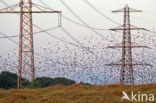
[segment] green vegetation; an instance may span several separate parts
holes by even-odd
[[[71,85],[77,83],[75,81],[64,78],[58,77],[60,78],[54,78],[40,77],[42,78],[37,78],[30,83],[29,88],[41,88],[51,86],[60,84],[64,85],[68,86],[66,85]]]
[[[138,85],[124,85],[120,84],[104,85],[93,85],[85,83],[75,84],[75,81],[64,78],[49,78],[45,77],[37,78],[34,81],[30,82],[27,80],[23,78],[21,79],[24,81],[23,84],[26,88],[20,90],[14,89],[9,89],[12,88],[16,88],[17,84],[16,82],[17,80],[17,75],[13,73],[6,72],[2,72],[0,75],[0,88],[4,88],[0,90],[0,103],[156,103],[156,96],[155,98],[155,102],[133,102],[125,101],[121,102],[121,97],[123,96],[122,91],[124,91],[129,94],[132,90],[136,93],[141,93],[152,94],[156,95],[156,84]],[[47,88],[42,88],[45,87]]]
[[[17,75],[13,73],[7,72],[1,72],[0,77],[0,88],[8,89],[12,88],[16,88],[17,86]]]
[[[13,73],[8,72],[4,71],[6,72],[1,72],[0,75],[0,88],[6,89],[15,88],[17,87],[17,75]],[[22,78],[23,83],[21,84],[25,87],[27,87],[29,85],[29,81],[26,79]]]
[[[41,78],[37,77],[39,78],[37,78],[31,82],[30,82],[26,79],[22,78],[22,86],[25,88],[41,88],[51,86],[60,84],[65,85],[70,85],[75,84],[75,81],[61,77],[57,78],[39,77]],[[17,88],[17,75],[13,73],[7,72],[1,72],[0,75],[0,88],[7,89],[13,88]]]

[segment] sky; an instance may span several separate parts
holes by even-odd
[[[114,45],[121,42],[122,38],[122,32],[116,32],[107,30],[113,28],[120,26],[112,21],[112,20],[122,25],[123,22],[123,13],[112,13],[111,10],[117,10],[123,8],[127,4],[131,8],[144,11],[137,13],[130,13],[131,19],[131,24],[136,26],[145,28],[149,30],[154,31],[156,26],[156,8],[155,3],[156,5],[156,0],[87,0],[103,14],[101,15],[92,8],[83,0],[63,0],[74,13],[90,27],[97,28],[93,30],[88,28],[84,26],[79,26],[85,24],[72,14],[61,2],[61,0],[32,0],[33,3],[45,6],[44,4],[49,7],[53,9],[62,11],[62,16],[63,14],[62,21],[62,27],[60,28],[56,28],[47,32],[52,35],[68,42],[76,44],[79,40],[79,44],[88,47],[96,47],[96,44],[100,43],[96,51],[97,54],[100,48],[104,48],[110,45]],[[0,32],[4,33],[8,36],[19,35],[19,16],[15,14],[0,14]],[[34,34],[34,42],[35,52],[44,54],[48,56],[44,50],[40,50],[40,48],[50,48],[54,47],[59,43],[59,48],[64,48],[62,41],[56,39],[51,37],[45,33]],[[58,14],[33,14],[33,24],[34,24],[40,27],[44,30],[58,26]],[[147,45],[153,49],[151,51],[145,50],[144,51],[150,53],[148,54],[154,55],[156,43],[146,38],[156,39],[155,33],[144,33],[140,31],[135,31],[137,32],[132,32],[132,39],[136,44]],[[12,51],[18,54],[18,45],[14,43],[9,39],[5,38],[6,39],[0,39],[0,56],[6,55]],[[116,51],[111,51],[104,49],[104,51],[110,52],[104,54],[103,57],[107,57],[107,59],[112,60],[111,53],[116,53]],[[18,0],[4,0],[7,4],[12,5],[18,3]],[[69,18],[74,21],[80,25],[78,25],[68,20],[63,17]],[[7,7],[1,1],[0,6],[2,8]],[[34,27],[33,26],[33,31],[36,32],[41,31]],[[64,55],[58,52],[57,57],[63,57]],[[60,29],[63,27],[68,33],[67,35],[62,29]],[[18,38],[10,38],[17,42],[18,42]],[[136,37],[141,36],[145,38],[138,38]],[[88,42],[90,41],[85,39],[91,39],[91,43]],[[107,29],[105,30],[95,30],[97,29]],[[149,56],[145,53],[145,57]],[[111,42],[110,41],[116,42],[115,44]],[[0,37],[4,37],[1,34]],[[103,37],[105,38],[101,38],[101,34]],[[99,56],[103,55],[99,53]],[[66,51],[67,55],[69,53]],[[111,20],[108,20],[109,17]],[[80,50],[74,49],[78,51]],[[140,58],[142,57],[137,57]],[[115,58],[118,59],[120,58]],[[114,73],[116,72],[111,72]]]
[[[124,23],[123,22],[123,13],[111,13],[112,10],[117,10],[124,7],[127,3],[131,8],[142,10],[144,12],[138,13],[131,13],[131,24],[135,25],[139,27],[143,27],[148,29],[151,30],[156,26],[156,19],[155,21],[156,13],[156,5],[155,7],[156,1],[154,0],[88,0],[90,3],[94,5],[97,9],[110,18],[120,24]],[[92,27],[104,29],[108,29],[113,28],[119,26],[111,22],[102,16],[100,15],[84,2],[86,0],[64,0],[67,5],[80,17],[90,26]],[[0,14],[1,19],[0,30],[1,31],[9,35],[18,35],[19,33],[19,18],[17,15],[13,14]],[[57,15],[55,14],[33,14],[33,23],[38,25],[42,27],[44,29],[48,29],[48,28],[57,26]],[[70,11],[59,1],[61,0],[44,0],[44,3],[48,4],[53,9],[62,11],[62,14],[67,17],[77,22],[82,24],[77,18],[72,15]],[[64,19],[62,19],[62,25],[73,34],[74,37],[80,39],[84,36],[84,31],[87,35],[94,34],[88,30],[78,29],[80,28]],[[6,51],[10,49],[10,47],[15,46],[9,40],[5,39],[1,39],[0,44],[1,50],[5,52],[6,49]],[[18,0],[4,0],[10,5],[12,5],[18,3]],[[39,1],[41,0],[31,0],[35,3],[37,4],[44,5]],[[6,7],[1,1],[0,6],[1,8]],[[39,38],[36,37],[37,41],[44,41]],[[57,36],[59,30],[55,32]],[[40,31],[34,28],[34,31]],[[3,47],[4,44],[8,46]],[[67,38],[68,41],[71,38]],[[47,39],[46,35],[44,38]],[[66,34],[62,35],[65,36],[65,35]],[[18,41],[17,38],[16,41]]]

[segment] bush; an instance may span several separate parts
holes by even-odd
[[[55,85],[59,84],[66,85],[70,85],[75,84],[75,81],[61,77],[55,78],[41,77],[39,77],[33,80],[34,81],[28,82],[30,81],[24,78],[22,78],[22,87],[25,88],[27,87],[32,88],[41,88]],[[7,89],[13,88],[17,88],[17,81],[18,77],[17,74],[4,71],[5,72],[1,72],[0,75],[0,88]]]
[[[65,86],[70,85],[77,83],[73,80],[68,79],[61,77],[57,77],[59,78],[52,78],[52,85],[62,84],[63,85],[67,85]]]
[[[17,75],[16,74],[4,71],[5,72],[1,72],[0,75],[0,88],[6,89],[15,88],[17,87]]]
[[[37,78],[30,83],[29,88],[41,88],[51,86],[60,84],[65,85],[70,85],[75,84],[75,81],[68,79],[60,77],[58,78],[54,78],[42,77],[38,78],[40,77]]]
[[[17,74],[5,71],[4,71],[0,73],[0,88],[7,89],[13,88],[17,88],[17,81],[18,77]],[[22,79],[22,86],[27,87],[29,85],[29,81],[27,79],[23,78]]]

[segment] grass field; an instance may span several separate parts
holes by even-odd
[[[77,85],[65,86],[59,85],[46,88],[38,89],[23,89],[19,91],[15,90],[17,89],[4,90],[0,89],[0,103],[156,103],[156,101],[154,102],[133,102],[125,101],[121,102],[121,97],[123,96],[122,91],[129,93],[132,91],[136,92],[136,94],[139,90],[141,93],[154,94],[156,97],[156,84],[140,85],[136,85],[134,86],[117,84],[111,85],[105,85],[101,86],[93,85],[85,85],[75,84]]]

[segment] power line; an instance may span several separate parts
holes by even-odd
[[[66,43],[77,47],[81,47],[81,46],[76,45],[76,44],[71,43],[61,39],[47,32],[47,31],[57,28],[57,27],[52,28],[45,30],[44,30],[40,27],[35,24],[32,24],[38,29],[42,31],[37,32],[35,33],[39,33],[43,32],[54,38],[58,40]],[[3,3],[8,6],[8,5],[5,1],[1,0],[4,1],[1,3]],[[2,38],[9,38],[9,36],[5,36]],[[13,37],[19,37],[16,35],[14,36],[10,36]],[[87,47],[82,47],[84,49],[85,48]],[[63,29],[64,31],[66,30],[64,29]],[[67,34],[67,31],[66,32]],[[69,33],[68,34],[69,36]]]
[[[33,34],[37,34],[48,31],[59,28],[59,26],[58,26],[51,28],[39,31],[38,32],[34,32]],[[15,38],[20,36],[18,35],[15,35],[11,36],[6,36],[0,37],[0,39],[5,38]]]
[[[111,42],[113,42],[113,41],[109,40],[106,38],[105,37],[96,31],[95,30],[108,30],[108,29],[98,29],[98,28],[93,28],[93,27],[91,27],[77,15],[76,13],[73,12],[63,1],[60,1],[63,2],[63,4],[65,4],[64,6],[66,6],[70,12],[76,17],[79,19],[79,21],[81,21],[84,25],[81,24],[74,21],[67,17],[62,15],[67,20],[72,22],[81,26],[89,28],[90,30],[102,37],[102,38],[105,38],[107,40]],[[42,4],[50,8],[52,8],[50,6],[44,3],[42,0],[39,0]],[[94,29],[96,29],[94,30]]]
[[[119,25],[121,25],[110,18],[105,15],[105,14],[100,11],[93,5],[87,0],[82,0],[91,7],[97,12],[101,15],[105,17],[105,18],[109,20],[115,24]],[[148,22],[156,22],[154,21],[150,21],[145,19],[140,18],[137,19],[141,20],[142,19],[143,21],[146,20]],[[148,30],[145,31],[149,31],[153,32],[154,31]],[[114,0],[115,1],[119,3],[119,1],[117,0],[118,1]],[[120,3],[122,4],[121,1]],[[137,18],[136,16],[135,18]]]
[[[108,30],[110,29],[105,29],[92,27],[90,26],[84,25],[73,20],[68,17],[67,17],[63,15],[62,16],[63,18],[73,23],[86,28],[89,28],[97,30]],[[51,8],[52,10],[52,8],[41,0],[38,1],[47,7]]]
[[[132,20],[133,19],[137,20],[135,19],[146,22],[153,24],[153,22],[156,22],[156,21],[152,21],[147,19],[134,16],[132,16]],[[145,13],[144,10],[143,13]],[[120,15],[122,14],[117,14]]]
[[[109,30],[107,29],[102,29],[94,28],[87,26],[81,24],[74,21],[67,17],[63,16],[64,18],[72,22],[81,26],[93,29],[100,30]],[[35,34],[44,32],[54,29],[58,27],[51,28],[44,30],[39,27],[40,26],[34,25],[35,27],[41,30],[42,31],[36,32],[33,33]],[[9,36],[5,37],[4,35],[4,37],[0,37],[1,38],[5,38],[18,37],[18,35],[13,35],[15,36]],[[39,0],[40,2],[46,6],[48,6],[50,9],[50,7],[41,0]],[[1,0],[1,1],[3,4],[8,6],[8,5],[5,1]],[[51,36],[58,40],[61,40],[63,42],[65,41],[63,41],[59,38],[55,36]],[[150,32],[154,32],[155,34],[155,31],[147,30]],[[152,39],[152,40],[154,39],[150,38],[148,39]],[[69,43],[67,44],[72,44],[70,43]],[[86,1],[88,0],[84,0]],[[52,35],[52,34],[51,33],[51,35]],[[140,37],[141,37],[141,36],[140,35]]]
[[[4,5],[8,5],[4,0],[0,0]]]
[[[81,47],[82,49],[86,49],[86,47],[81,46],[77,44],[72,43],[61,39],[58,37],[57,37],[46,31],[44,33],[50,36],[51,37],[63,42],[76,47]],[[38,26],[36,25],[37,28],[41,30],[43,30]]]
[[[75,21],[65,16],[61,16],[63,17],[67,20],[73,23],[83,27],[92,29],[99,30],[110,30],[108,29],[104,29],[96,28],[88,26],[86,26]]]
[[[35,24],[33,24],[34,26],[35,27],[41,31],[45,31],[43,32],[45,33],[51,37],[63,42],[76,47],[80,47],[82,49],[86,50],[94,54],[94,52],[90,51],[89,48],[90,47],[85,47],[80,44],[80,45],[75,44],[61,39],[59,37],[55,36],[48,32],[46,32],[50,29],[44,30],[40,27]],[[5,5],[7,5],[8,7],[8,5],[5,1]],[[70,35],[69,32],[68,35]],[[9,36],[4,36],[7,37]],[[66,31],[65,33],[67,33]],[[53,10],[53,9],[52,8],[52,10]]]
[[[100,11],[93,5],[87,0],[82,0],[93,9],[98,13],[104,17],[108,20],[115,24],[120,25],[120,24],[110,18]]]
[[[136,10],[131,8],[127,5],[123,8],[125,9],[121,9],[113,11],[113,12],[117,13],[115,12],[123,12],[124,14],[124,22],[121,29],[121,27],[120,27],[113,29],[110,30],[123,30],[123,36],[121,45],[111,46],[108,47],[113,48],[121,48],[122,50],[122,58],[118,61],[120,62],[108,64],[108,66],[121,66],[120,73],[120,83],[129,84],[134,84],[134,77],[133,72],[134,74],[133,67],[133,66],[137,65],[144,66],[151,66],[150,64],[142,63],[133,63],[134,59],[133,61],[132,54],[132,48],[147,48],[149,47],[145,46],[132,45],[131,34],[131,30],[137,30],[141,28],[139,28],[134,26],[134,27],[131,26],[130,21],[130,12],[141,12],[141,10]]]
[[[109,30],[107,29],[102,29],[94,28],[87,26],[81,24],[74,21],[67,17],[62,15],[64,18],[72,22],[81,26],[86,27],[91,29],[100,30]],[[34,32],[34,34],[50,31],[48,30],[51,30],[57,28],[57,27],[46,29],[44,30],[42,29],[38,26],[34,24],[34,26],[40,30],[42,31]],[[78,45],[73,45],[73,44],[68,42],[68,43],[65,41],[51,34],[50,35],[50,36],[56,39],[71,45],[76,46]],[[20,36],[18,35],[14,35],[12,36],[8,36],[0,37],[0,39],[3,38],[12,38]],[[39,0],[42,4],[50,8],[51,7],[46,4],[41,0]],[[1,1],[4,5],[8,6],[8,5],[5,1],[1,0]],[[154,32],[155,34],[155,31],[147,30],[150,32]],[[150,38],[148,39],[152,39],[152,40],[154,39]],[[53,10],[53,9],[52,8],[52,10]],[[46,32],[46,34],[47,34],[47,33]],[[49,33],[48,32],[48,34],[49,34]],[[140,37],[141,37],[141,36],[140,35]],[[111,42],[112,42],[112,41],[111,40]]]
[[[50,59],[40,54],[34,52],[35,55],[39,56],[39,57],[46,59],[46,60],[53,61],[52,59]],[[82,65],[79,63],[79,66],[77,66],[82,68],[91,68],[92,69],[92,68],[96,68],[96,67],[92,67],[92,66],[86,66],[86,65]],[[56,60],[56,63],[54,63],[55,66],[56,64],[63,65],[63,66],[72,66],[72,65],[67,65],[57,60]],[[104,81],[97,78],[97,76],[95,76],[94,74],[92,74],[93,75],[93,77],[90,76],[91,79],[94,79],[100,81],[100,82],[105,82]],[[18,42],[15,41],[16,41],[10,38],[8,38],[10,41],[18,45]],[[0,32],[0,34],[2,34],[2,35],[7,37],[7,35],[4,33],[3,32]],[[93,78],[94,77],[94,78]]]
[[[79,44],[81,42],[79,41],[75,38],[63,27],[61,27],[61,31],[62,29],[65,33],[66,34],[73,40],[77,43]]]
[[[105,15],[101,12],[93,5],[89,2],[87,1],[89,0],[82,0],[86,3],[96,11],[101,15],[105,17],[106,16],[106,18],[116,24],[121,25],[119,23],[115,22],[111,19]],[[156,31],[152,31],[150,30],[144,29],[145,31],[154,32]],[[139,18],[139,20],[140,20],[140,19]],[[141,37],[141,36],[140,35],[140,37]]]
[[[106,29],[99,29],[88,27],[90,26],[85,26],[72,20],[64,16],[63,15],[64,18],[72,22],[81,26],[93,29],[100,30],[108,30]],[[43,5],[50,7],[46,4],[41,0],[38,0],[43,4],[45,4]],[[117,30],[116,32],[118,32]],[[141,37],[141,36],[140,35],[140,37]]]
[[[32,10],[32,7],[36,5],[33,2],[32,4],[32,0],[20,0],[19,2],[14,5],[9,6],[3,9],[2,8],[0,13],[10,13],[19,14],[20,16],[20,23],[19,28],[20,26],[19,34],[20,34],[19,38],[19,42],[18,61],[18,73],[17,88],[20,89],[22,84],[22,77],[23,71],[27,71],[25,72],[28,73],[31,81],[33,81],[35,77],[35,72],[34,55],[34,47],[33,30],[33,25],[32,14],[35,13],[61,13],[61,11],[57,11],[45,10],[40,9],[40,11],[36,11]],[[16,11],[13,9],[16,8],[19,7],[19,9],[20,10]],[[44,8],[44,9],[46,8],[42,7],[40,8]]]
[[[81,21],[84,25],[89,26],[86,22],[81,19],[70,7],[62,0],[59,1],[73,14],[79,21]],[[99,36],[103,37],[103,35],[102,35],[98,33],[97,33]],[[91,29],[92,30],[93,32],[93,29]],[[94,31],[94,32],[95,32],[96,31]]]
[[[93,5],[88,0],[83,0],[86,4],[88,4],[89,6],[92,7],[95,11],[98,12],[100,15],[104,16],[107,19],[114,23],[114,24],[121,25],[105,15],[100,11]],[[142,20],[145,20],[150,22],[153,22],[153,21],[150,21],[145,19],[142,19]],[[119,1],[118,0],[117,1],[115,0],[113,0],[119,3]],[[147,30],[147,31],[151,31],[152,32],[151,30]],[[141,18],[138,18],[140,20]],[[135,18],[137,18],[136,16]],[[121,2],[120,3],[122,4]],[[155,21],[154,21],[155,22]]]
[[[16,42],[16,41],[12,39],[4,33],[0,31],[0,36],[1,34],[4,38],[5,37],[14,43],[18,44],[18,42]]]
[[[86,22],[81,19],[70,7],[62,0],[59,1],[73,14],[79,21],[81,21],[84,25],[89,26]],[[114,41],[112,41],[106,38],[98,32],[95,30],[90,28],[91,32],[92,31],[101,37],[108,41],[112,43],[114,43]]]
[[[46,59],[52,61],[52,59],[49,59],[45,57],[44,56],[37,53],[34,53],[34,54]],[[19,43],[14,40],[10,38],[8,38],[10,41],[18,45],[18,44]],[[93,68],[96,68],[96,66],[94,67],[93,66],[91,67],[85,65],[81,65],[80,67]],[[65,64],[64,64],[58,61],[56,62],[65,66],[70,66]],[[0,32],[0,34],[7,37],[7,34],[6,34],[2,32]]]

